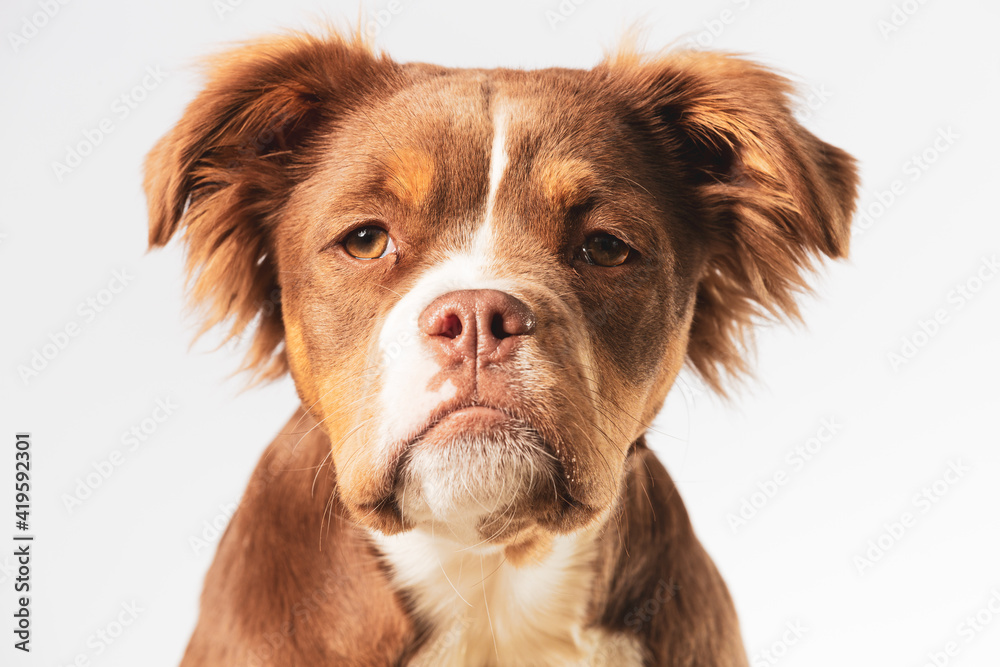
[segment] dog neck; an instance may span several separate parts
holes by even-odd
[[[417,618],[428,628],[427,641],[413,660],[414,665],[522,665],[537,664],[592,665],[642,665],[641,651],[633,640],[588,627],[591,599],[601,526],[567,535],[556,535],[532,547],[530,552],[513,554],[501,548],[467,547],[417,529],[390,537],[375,535],[375,541],[394,573],[394,581],[407,595]]]

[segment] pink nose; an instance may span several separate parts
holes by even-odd
[[[535,332],[535,318],[530,308],[523,302],[511,295],[501,291],[489,289],[476,289],[450,292],[442,295],[433,301],[422,313],[418,321],[419,329],[448,360],[460,363],[466,360],[477,360],[481,363],[497,363],[507,359],[523,338]]]

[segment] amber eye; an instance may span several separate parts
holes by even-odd
[[[384,256],[395,249],[387,231],[380,227],[373,225],[367,225],[351,231],[343,240],[343,247],[348,254],[359,259],[376,259]]]
[[[628,258],[632,249],[624,241],[610,234],[601,232],[587,237],[582,248],[585,259],[591,264],[604,267],[612,267],[622,265]]]

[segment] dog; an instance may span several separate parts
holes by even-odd
[[[246,44],[210,60],[205,88],[148,155],[145,172],[152,248],[181,235],[186,246],[192,299],[204,309],[206,329],[224,322],[251,341],[246,366],[261,380],[292,374],[302,406],[263,455],[207,573],[199,619],[182,666],[575,665],[724,667],[748,665],[733,602],[720,575],[698,540],[671,478],[643,438],[684,364],[720,392],[747,369],[744,336],[760,316],[797,316],[795,301],[817,260],[846,256],[858,182],[853,157],[810,134],[795,118],[789,81],[741,56],[692,50],[647,54],[627,44],[591,69],[460,69],[394,61],[354,35],[293,33]]]

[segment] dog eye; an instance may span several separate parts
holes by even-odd
[[[585,259],[589,264],[605,267],[612,267],[621,265],[627,260],[631,252],[631,248],[622,240],[610,234],[601,232],[587,237],[583,245],[582,250]]]
[[[344,239],[342,243],[346,252],[353,257],[366,260],[381,258],[394,251],[395,247],[387,231],[379,226],[367,225],[351,231]]]

